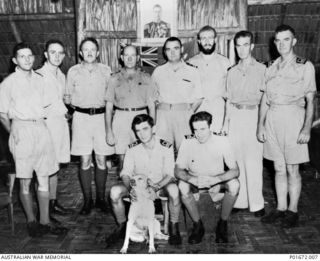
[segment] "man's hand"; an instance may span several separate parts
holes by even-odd
[[[263,144],[266,140],[266,134],[265,127],[263,126],[258,126],[257,131],[257,137],[258,141],[262,142]]]
[[[147,182],[148,186],[152,188],[154,191],[155,192],[159,191],[160,189],[160,187],[158,183],[154,183],[152,180],[148,179]]]
[[[220,133],[223,135],[227,136],[229,131],[229,127],[228,124],[224,124],[221,129]]]
[[[111,146],[114,146],[116,144],[116,140],[112,131],[108,131],[110,132],[107,132],[106,139],[107,144]]]
[[[20,141],[20,136],[18,130],[15,128],[13,128],[12,131],[13,140],[14,140],[16,146]]]
[[[198,188],[208,188],[213,186],[217,184],[218,183],[220,183],[220,181],[217,177],[211,176],[199,176],[198,179]]]
[[[155,200],[157,197],[157,195],[154,189],[150,187],[148,190],[149,194],[149,197],[148,198],[153,201],[155,201]]]
[[[303,128],[300,133],[298,137],[297,142],[299,144],[305,144],[309,142],[310,138],[310,131],[305,129],[306,128]]]

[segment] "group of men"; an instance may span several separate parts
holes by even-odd
[[[14,52],[13,62],[17,65],[16,72],[7,77],[0,86],[0,120],[10,133],[10,149],[15,159],[17,176],[20,180],[20,198],[27,216],[27,225],[30,236],[38,236],[48,232],[60,233],[66,230],[62,227],[51,225],[49,215],[49,191],[56,191],[56,175],[58,164],[69,160],[69,140],[65,115],[72,116],[72,131],[71,154],[80,156],[80,181],[84,196],[84,204],[79,214],[88,215],[94,205],[91,188],[93,150],[96,164],[95,174],[96,194],[95,207],[108,213],[105,190],[107,174],[106,156],[116,153],[119,157],[121,183],[112,186],[110,193],[111,204],[118,226],[106,239],[108,245],[124,237],[126,224],[124,197],[131,196],[132,200],[136,200],[135,190],[130,184],[130,177],[136,174],[146,175],[154,192],[150,197],[167,196],[169,203],[169,244],[178,245],[182,242],[179,230],[179,215],[182,201],[193,222],[193,228],[188,238],[190,244],[201,243],[205,230],[193,192],[208,189],[213,199],[218,199],[220,190],[225,192],[222,201],[221,215],[216,228],[216,242],[228,242],[228,219],[233,209],[248,209],[264,223],[275,223],[281,221],[282,227],[289,228],[298,225],[298,202],[301,189],[301,177],[299,173],[299,164],[308,161],[307,144],[309,140],[313,114],[313,102],[316,89],[314,67],[310,62],[295,55],[293,48],[297,41],[294,29],[287,25],[281,25],[275,29],[275,41],[280,57],[266,66],[256,61],[251,54],[254,47],[252,32],[240,31],[233,38],[239,61],[233,68],[228,59],[216,52],[217,31],[210,26],[205,26],[196,34],[200,53],[186,62],[182,59],[183,45],[178,37],[169,37],[163,45],[163,55],[167,62],[157,67],[151,76],[138,68],[139,54],[133,45],[126,46],[120,55],[124,65],[120,71],[112,74],[110,68],[98,62],[99,46],[95,38],[85,38],[79,46],[81,63],[70,68],[64,85],[64,78],[59,68],[64,56],[63,43],[56,41],[48,42],[45,53],[48,62],[37,72],[32,71],[34,58],[31,48],[24,44],[18,44]],[[263,157],[274,161],[277,198],[277,208],[266,215],[264,209],[262,163]],[[30,186],[33,170],[37,173],[40,220],[39,224],[33,214]],[[53,209],[64,210],[51,195]]]

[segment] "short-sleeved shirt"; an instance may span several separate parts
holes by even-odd
[[[52,71],[46,62],[37,72],[42,75],[45,82],[44,89],[45,100],[50,104],[46,109],[46,116],[50,117],[51,116],[59,116],[64,115],[67,111],[67,109],[63,102],[63,96],[64,94],[66,81],[65,76],[59,68],[57,68],[56,74]]]
[[[71,98],[71,104],[83,108],[97,108],[105,106],[105,94],[110,76],[111,72],[110,68],[108,66],[101,63],[95,63],[94,68],[91,72],[85,67],[84,63],[83,63],[72,66],[69,70],[67,75],[66,94],[70,94]]]
[[[182,142],[181,146],[180,146],[176,163],[179,167],[188,171],[190,175],[198,176],[205,175],[216,175],[220,174],[224,172],[224,163],[230,168],[234,168],[236,165],[236,161],[234,155],[232,151],[231,146],[227,137],[214,135],[212,133],[210,137],[205,143],[201,143],[192,135],[188,135]]]
[[[176,69],[168,62],[163,65],[157,67],[152,74],[152,78],[156,85],[156,90],[155,101],[162,103],[176,104],[181,103],[192,103],[199,99],[203,98],[200,76],[198,69],[191,65],[186,64],[186,63],[182,61]]]
[[[136,70],[135,74],[128,74],[124,68],[122,70],[112,75],[109,81],[108,86],[105,97],[105,101],[112,102],[116,106],[122,108],[134,108],[146,106],[151,102],[153,102],[154,98],[155,87],[150,75],[144,72],[139,69]]]
[[[203,92],[204,98],[207,100],[213,100],[221,97],[225,94],[226,86],[226,80],[228,68],[231,66],[230,61],[225,57],[219,54],[215,53],[211,56],[208,60],[204,58],[204,54],[201,53],[191,58],[188,62],[198,67],[200,73]]]
[[[141,174],[145,175],[149,178],[155,183],[160,181],[167,175],[174,177],[174,159],[173,146],[166,141],[162,140],[155,136],[155,145],[152,150],[146,149],[142,143],[136,142],[130,145],[125,155],[123,168],[119,176],[123,176],[125,175],[131,177],[137,174]]]
[[[277,58],[266,70],[266,88],[267,102],[272,105],[285,105],[294,104],[303,107],[305,106],[305,95],[310,92],[316,92],[315,71],[314,67],[311,62],[293,55],[285,64],[281,64],[281,57]]]
[[[240,63],[231,68],[228,73],[227,80],[227,87],[226,98],[229,99],[231,103],[247,105],[258,105],[261,99],[262,93],[265,89],[265,74],[266,66],[258,62],[252,57],[250,64],[246,68]]]
[[[48,106],[48,104],[45,104],[44,97],[44,87],[45,83],[42,76],[32,70],[30,75],[26,75],[18,68],[16,68],[16,71],[8,76],[0,85],[0,112],[8,114],[9,118],[14,119],[27,120],[42,119],[45,115],[44,107]]]

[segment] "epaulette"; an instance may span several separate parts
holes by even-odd
[[[169,148],[173,145],[171,143],[165,140],[161,139],[160,140],[160,144],[165,147]]]
[[[35,72],[35,73],[41,76],[42,77],[44,76],[40,73],[36,71]]]
[[[296,59],[296,63],[301,64],[305,64],[307,61],[307,59],[298,57]]]
[[[197,68],[199,67],[188,62],[186,62],[187,65],[195,68]]]
[[[191,139],[195,138],[195,135],[193,134],[189,134],[191,135],[185,135],[186,140],[187,139]]]
[[[140,144],[142,142],[138,140],[134,142],[127,146],[130,148],[132,148]]]
[[[238,64],[235,64],[227,68],[227,71],[231,70],[231,69],[237,65]]]
[[[264,64],[268,67],[270,67],[275,61],[276,60],[272,60],[267,62]]]

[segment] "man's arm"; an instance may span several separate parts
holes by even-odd
[[[202,98],[200,99],[196,99],[195,102],[194,101],[191,105],[191,109],[192,107],[193,112],[196,112],[200,106],[202,102],[203,99]]]
[[[11,129],[11,125],[9,117],[7,113],[0,113],[0,121],[1,123],[7,131],[8,132],[10,133]]]
[[[225,106],[225,110],[223,123],[222,127],[221,132],[226,135],[229,133],[229,126],[230,118],[229,114],[230,110],[230,100],[228,99],[226,99]]]
[[[112,129],[112,124],[113,108],[114,104],[112,102],[108,101],[106,103],[105,123],[106,125],[106,142],[111,146],[115,145],[115,138]]]
[[[127,175],[123,175],[121,178],[123,183],[130,193],[131,188],[130,183],[130,177]]]
[[[198,178],[194,176],[189,174],[189,172],[185,169],[178,166],[180,165],[176,165],[175,168],[175,176],[176,178],[191,184],[197,186],[198,186]]]
[[[310,92],[305,95],[306,100],[306,107],[304,123],[302,128],[298,137],[297,143],[299,144],[303,144],[308,143],[310,139],[310,135],[312,124],[314,112],[314,102],[315,92]]]
[[[269,108],[267,101],[266,93],[264,92],[262,96],[259,108],[259,116],[257,130],[257,137],[259,141],[263,143],[264,142],[266,141],[265,126],[265,121],[267,112]]]

